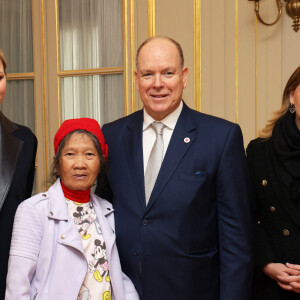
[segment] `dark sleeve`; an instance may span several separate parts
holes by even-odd
[[[104,177],[99,175],[97,179],[97,185],[95,190],[95,194],[101,198],[105,199],[112,203],[113,194],[106,174]]]
[[[242,134],[239,126],[235,125],[231,129],[226,139],[223,149],[221,160],[216,178],[219,238],[220,272],[220,300],[225,300],[242,299],[246,300],[250,299],[251,292],[252,270],[252,239],[249,194],[249,178],[244,151]]]
[[[26,198],[32,197],[31,196],[33,186],[35,170],[35,163],[37,148],[37,140],[35,136],[33,135],[32,153],[31,159],[31,163],[30,168],[28,174],[26,188]]]
[[[259,190],[260,180],[259,175],[261,171],[259,168],[263,168],[265,166],[259,162],[260,158],[264,159],[264,144],[259,141],[252,141],[248,146],[246,151],[247,155],[247,163],[249,171],[252,186],[251,201],[251,207],[252,223],[254,242],[254,268],[256,273],[262,274],[262,270],[264,266],[268,263],[272,262],[276,262],[276,259],[270,243],[269,238],[264,226],[263,216],[262,216],[260,208],[262,199]]]
[[[95,194],[101,198],[105,199],[112,203],[113,195],[112,189],[111,189],[108,177],[109,167],[109,147],[107,129],[106,131],[107,126],[103,124],[102,130],[105,140],[108,145],[108,161],[106,162],[106,166],[102,169],[97,179],[97,185],[95,190]]]

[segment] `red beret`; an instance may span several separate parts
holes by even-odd
[[[63,122],[57,132],[54,139],[54,144],[55,154],[56,154],[60,143],[65,136],[71,132],[78,129],[83,130],[85,130],[94,134],[98,140],[104,157],[107,158],[108,154],[108,147],[106,143],[105,145],[105,140],[101,130],[100,127],[99,123],[94,119],[88,118],[80,118],[76,119],[70,119]]]

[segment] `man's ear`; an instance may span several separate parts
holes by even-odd
[[[183,88],[184,86],[184,89],[187,85],[189,71],[187,67],[184,67],[182,70]]]

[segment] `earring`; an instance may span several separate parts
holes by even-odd
[[[296,110],[294,104],[291,104],[290,102],[289,109],[290,113],[293,113],[291,114],[295,113]]]

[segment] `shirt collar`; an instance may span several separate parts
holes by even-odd
[[[163,119],[160,121],[169,128],[173,130],[174,130],[176,124],[183,107],[183,104],[182,99],[180,103],[180,104],[175,111],[174,111],[168,115]],[[144,107],[143,112],[144,119],[143,126],[143,131],[149,127],[149,125],[155,121],[146,111]]]

